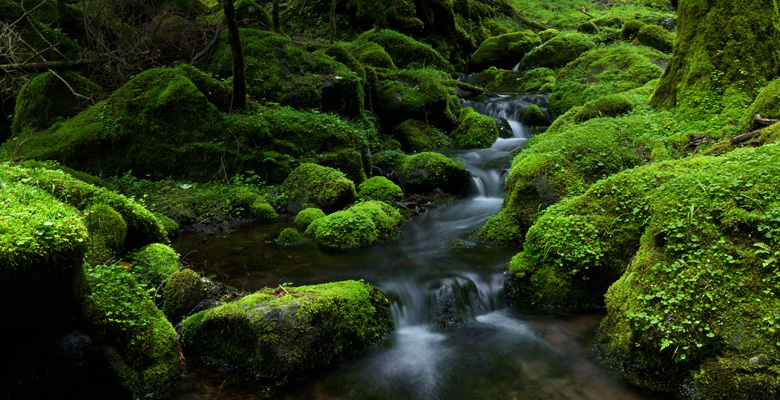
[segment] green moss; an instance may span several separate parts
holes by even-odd
[[[479,237],[487,242],[503,244],[518,244],[522,242],[523,238],[523,232],[520,228],[518,223],[512,214],[507,212],[502,212],[489,218],[479,232]]]
[[[578,58],[561,71],[553,93],[550,98],[550,112],[555,116],[560,116],[574,106],[583,105],[587,102],[601,96],[620,93],[643,86],[648,82],[659,77],[663,71],[659,66],[666,62],[666,56],[656,50],[645,47],[629,46],[622,43],[609,46],[589,51]]]
[[[172,274],[163,288],[162,292],[163,302],[161,309],[169,321],[176,323],[191,313],[191,311],[204,299],[204,285],[199,275],[191,269],[185,268]]]
[[[394,70],[397,68],[391,57],[383,47],[376,43],[368,41],[362,41],[351,45],[350,50],[355,56],[358,61],[364,64],[377,68],[382,68]]]
[[[455,86],[455,82],[445,73],[431,69],[408,69],[389,73],[381,79],[376,88],[376,95],[375,110],[385,126],[396,126],[409,119],[423,120],[440,129],[450,131],[455,125],[457,120],[456,114],[461,107]]]
[[[274,242],[279,246],[288,247],[299,245],[305,243],[305,240],[301,234],[294,228],[285,228],[279,235]]]
[[[377,176],[369,179],[359,185],[357,191],[358,198],[364,200],[375,200],[390,203],[403,199],[403,190],[395,184],[386,178],[381,176]]]
[[[544,30],[537,33],[542,42],[543,43],[548,41],[559,34],[561,32],[555,29],[546,29],[548,30]]]
[[[235,15],[240,27],[263,29],[271,29],[273,25],[271,17],[267,10],[256,2],[252,0],[239,0],[235,2]]]
[[[524,74],[521,81],[520,92],[525,93],[548,93],[541,90],[543,86],[553,84],[554,85],[556,81],[556,76],[554,72],[548,68],[536,68]]]
[[[491,67],[483,71],[469,76],[468,82],[483,88],[487,93],[516,93],[525,91],[522,89],[523,79],[525,74],[521,72],[499,69]]]
[[[127,256],[132,265],[131,271],[138,278],[139,282],[143,283],[153,288],[161,287],[174,273],[178,272],[181,266],[178,253],[168,246],[157,243],[153,243],[131,253]]]
[[[600,30],[598,26],[593,22],[592,21],[588,21],[581,24],[577,27],[577,32],[588,34],[598,34]]]
[[[453,71],[451,64],[435,50],[429,45],[418,41],[408,36],[396,31],[389,29],[372,29],[360,35],[353,43],[359,46],[366,42],[371,42],[380,45],[391,56],[394,63],[398,68],[416,68],[431,67],[443,70],[448,72]]]
[[[595,44],[589,36],[581,33],[569,32],[558,34],[526,54],[522,59],[520,63],[520,69],[532,69],[538,67],[558,68],[563,66],[577,58],[581,54],[594,48]]]
[[[593,20],[594,24],[600,27],[604,27],[619,28],[622,26],[624,26],[622,17],[618,14],[610,13]]]
[[[333,211],[339,209],[352,202],[356,195],[354,183],[345,177],[343,173],[333,169],[306,162],[294,170],[284,181],[282,188],[288,199],[287,210],[293,212],[312,207],[319,208],[326,211]]]
[[[242,207],[248,211],[255,218],[260,221],[265,222],[272,221],[278,218],[278,216],[273,207],[268,203],[264,197],[247,187],[238,187],[235,192],[235,200],[238,206]]]
[[[163,227],[167,237],[170,238],[177,236],[180,230],[180,227],[178,223],[172,219],[160,213],[155,212],[153,214],[157,219]]]
[[[377,201],[361,202],[348,209],[331,214],[312,223],[306,231],[307,235],[313,235],[317,242],[328,247],[346,249],[372,246],[379,241],[390,240],[397,236],[403,219],[397,210],[383,202]]]
[[[753,123],[753,119],[758,113],[762,117],[776,119],[780,118],[780,80],[774,79],[766,87],[762,88],[752,103],[743,114],[740,121],[740,130],[746,132],[749,130]]]
[[[532,104],[526,108],[523,114],[522,119],[523,124],[530,126],[545,126],[551,124],[547,116],[541,109],[538,105]]]
[[[112,370],[118,375],[121,386],[137,397],[156,395],[169,386],[172,381],[181,375],[182,367],[177,350],[176,332],[171,324],[148,296],[144,287],[137,283],[134,276],[118,265],[97,267],[88,272],[88,282],[92,293],[84,300],[84,316]]]
[[[665,53],[671,53],[674,43],[675,38],[674,34],[657,25],[645,25],[636,33],[637,40],[643,45],[654,48]]]
[[[307,208],[300,211],[296,216],[294,221],[296,225],[302,228],[302,229],[306,229],[313,221],[323,217],[325,217],[325,213],[320,209],[316,208]]]
[[[634,103],[624,95],[617,94],[615,95],[608,95],[588,102],[576,113],[574,118],[576,122],[581,123],[593,118],[602,117],[613,117],[630,112],[634,107]]]
[[[206,362],[224,367],[250,378],[272,386],[305,380],[330,365],[359,354],[370,345],[383,339],[393,328],[388,304],[382,293],[364,282],[346,281],[319,285],[286,288],[291,293],[279,296],[261,291],[235,302],[195,314],[183,322],[181,339],[185,349],[199,355]]]
[[[470,175],[463,165],[439,153],[425,152],[411,156],[407,156],[401,153],[387,152],[377,157],[380,159],[384,159],[380,168],[384,170],[386,175],[393,179],[397,179],[402,187],[408,192],[431,192],[438,188],[448,193],[457,194],[465,194],[470,182]]]
[[[502,69],[510,69],[514,66],[531,50],[542,43],[541,39],[533,31],[527,30],[505,34],[489,38],[482,42],[479,47],[469,60],[469,70],[476,72],[480,71],[492,66]]]
[[[638,33],[646,24],[643,22],[636,20],[630,20],[625,23],[621,31],[621,38],[628,41],[632,40],[636,38]]]
[[[127,233],[127,225],[121,215],[115,210],[109,206],[102,204],[98,204],[89,208],[85,223],[89,232],[90,238],[90,253],[88,256],[88,262],[93,265],[104,264],[123,252]]]
[[[454,144],[460,148],[483,148],[490,147],[498,137],[498,132],[495,120],[488,116],[477,113],[472,107],[466,107],[459,112],[458,119],[458,126],[451,134]]]
[[[450,140],[445,133],[438,129],[427,124],[424,120],[409,119],[403,122],[393,130],[393,136],[398,139],[403,149],[413,152],[447,148],[451,147]]]

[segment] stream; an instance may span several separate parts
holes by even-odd
[[[453,151],[446,154],[463,161],[473,176],[470,196],[426,211],[405,224],[397,240],[367,249],[348,252],[325,252],[312,245],[289,249],[275,247],[272,240],[291,223],[240,226],[236,231],[204,238],[188,233],[175,240],[174,245],[181,254],[194,259],[207,260],[202,267],[217,280],[251,292],[291,281],[296,286],[360,278],[380,288],[390,300],[396,328],[386,343],[372,349],[358,359],[332,368],[310,382],[287,388],[273,397],[284,399],[669,399],[668,395],[640,390],[620,380],[600,365],[592,349],[592,339],[603,314],[558,315],[523,312],[506,307],[503,297],[503,274],[517,249],[501,249],[478,244],[473,238],[488,217],[500,212],[504,191],[504,179],[511,162],[511,152],[528,142],[530,129],[518,121],[528,104],[535,103],[546,109],[546,96],[505,96],[474,102],[463,102],[480,113],[509,120],[513,137],[498,139],[491,148]],[[201,368],[188,360],[187,374],[167,398],[176,400],[265,398],[256,385]]]

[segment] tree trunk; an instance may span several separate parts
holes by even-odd
[[[279,0],[273,0],[272,3],[272,20],[273,28],[274,32],[279,33],[280,33],[279,7]]]
[[[224,9],[225,17],[228,28],[229,42],[231,49],[233,72],[233,86],[232,109],[246,109],[246,96],[247,90],[246,86],[244,60],[243,53],[233,0],[224,0]]]
[[[56,10],[57,26],[61,28],[63,28],[66,11],[66,0],[56,0]]]
[[[334,44],[335,42],[336,28],[336,24],[335,20],[336,16],[336,8],[338,1],[339,0],[332,0],[332,2],[330,10],[330,44]]]

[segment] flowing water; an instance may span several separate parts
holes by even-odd
[[[504,270],[517,249],[502,249],[479,245],[473,239],[477,229],[501,209],[504,177],[511,161],[511,152],[527,142],[529,129],[518,121],[524,109],[533,102],[546,108],[545,96],[506,96],[477,102],[464,102],[482,114],[509,119],[514,136],[500,139],[489,149],[455,151],[448,155],[463,160],[473,177],[471,196],[429,210],[406,224],[396,241],[353,252],[324,252],[314,246],[292,249],[277,249],[271,242],[288,223],[242,227],[232,233],[201,238],[193,235],[182,236],[175,244],[180,253],[208,261],[204,268],[217,279],[250,292],[285,282],[301,285],[361,278],[380,288],[389,299],[396,328],[386,344],[376,347],[357,360],[338,366],[312,382],[287,389],[274,397],[286,399],[659,399],[665,396],[642,391],[625,384],[600,367],[591,351],[593,333],[603,315],[538,315],[505,308],[502,296]],[[263,397],[254,385],[192,366],[171,397],[177,399],[250,399]]]

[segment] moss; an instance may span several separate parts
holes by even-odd
[[[548,41],[559,34],[561,32],[555,29],[548,29],[538,32],[537,34],[543,43],[547,42]]]
[[[375,110],[385,126],[396,126],[409,119],[427,120],[432,125],[445,131],[450,131],[456,124],[456,114],[461,107],[457,94],[454,81],[445,73],[430,69],[408,69],[389,73],[381,79],[376,88],[376,95]]]
[[[286,247],[296,246],[306,242],[301,234],[294,228],[285,228],[279,235],[274,242],[279,246]]]
[[[616,95],[608,95],[588,102],[576,113],[574,118],[576,122],[581,123],[593,118],[600,117],[613,117],[630,112],[634,107],[634,103],[628,97],[618,94]]]
[[[489,38],[482,42],[479,47],[469,60],[469,70],[476,72],[486,69],[491,66],[494,66],[501,69],[510,69],[514,66],[531,50],[542,43],[538,35],[529,30],[525,30],[506,34]]]
[[[380,45],[391,56],[394,63],[398,68],[409,68],[414,67],[418,68],[431,67],[443,70],[448,72],[453,71],[451,64],[435,50],[429,45],[418,41],[408,36],[396,31],[389,29],[372,29],[362,34],[353,42],[359,46],[366,42],[371,42]]]
[[[325,213],[320,209],[316,208],[307,208],[300,211],[296,216],[294,221],[296,225],[302,228],[302,229],[306,229],[313,221],[323,217],[325,217]]]
[[[388,152],[378,157],[386,159],[380,167],[390,179],[396,179],[407,192],[431,192],[438,188],[448,193],[457,194],[465,194],[470,182],[470,175],[463,165],[439,153],[425,152],[410,156],[399,153]]]
[[[526,108],[523,114],[522,119],[523,124],[530,126],[544,126],[549,125],[550,122],[547,116],[541,109],[538,105],[532,104]]]
[[[377,176],[369,179],[359,185],[357,191],[358,198],[364,200],[375,200],[390,203],[403,199],[403,190],[395,184],[386,178],[381,176]]]
[[[592,21],[588,21],[581,24],[577,27],[577,32],[583,33],[586,34],[598,34],[600,30],[598,26],[593,22]]]
[[[180,230],[180,227],[178,223],[172,219],[160,213],[152,213],[155,217],[161,224],[165,232],[167,237],[170,238],[177,236]]]
[[[654,48],[665,53],[671,53],[675,38],[674,34],[657,25],[645,25],[636,33],[637,40],[643,45]]]
[[[521,72],[499,69],[491,67],[484,71],[468,76],[468,82],[482,88],[490,94],[497,93],[513,93],[522,92],[522,80],[525,74]]]
[[[190,269],[184,268],[172,274],[163,288],[162,292],[163,302],[161,309],[169,321],[175,324],[192,312],[204,298],[204,285],[199,275],[194,271]]]
[[[263,29],[271,29],[273,25],[271,17],[267,10],[256,2],[252,0],[239,0],[235,2],[235,15],[240,27]]]
[[[561,33],[553,37],[528,53],[523,57],[520,63],[520,69],[532,69],[538,67],[558,68],[563,66],[577,58],[581,54],[594,48],[595,44],[589,36],[581,33],[571,32],[573,33]]]
[[[523,238],[523,232],[520,228],[518,223],[510,212],[501,212],[496,215],[488,218],[485,224],[479,231],[479,236],[481,239],[491,243],[508,244],[518,244],[522,242]]]
[[[172,381],[180,376],[182,368],[177,350],[176,332],[170,323],[147,295],[145,288],[136,281],[134,276],[119,266],[102,266],[89,271],[87,280],[92,291],[84,302],[84,316],[112,370],[118,375],[121,385],[135,397],[144,397],[150,395],[156,395],[170,385]]]
[[[132,265],[131,271],[138,278],[139,282],[143,283],[153,288],[161,287],[174,273],[178,272],[181,266],[178,253],[168,246],[157,243],[153,243],[127,255]]]
[[[376,43],[368,41],[364,41],[353,44],[350,48],[350,51],[354,54],[357,60],[362,63],[377,68],[381,68],[395,70],[397,68],[391,57],[383,47]]]
[[[458,126],[451,134],[454,144],[460,148],[482,148],[489,147],[495,142],[498,137],[498,132],[495,120],[490,117],[477,113],[472,107],[466,107],[461,110],[458,116]]]
[[[561,71],[553,93],[550,98],[550,112],[555,116],[560,116],[574,106],[583,105],[588,101],[604,95],[620,93],[643,86],[648,82],[659,77],[664,72],[660,66],[667,60],[666,56],[656,50],[645,47],[629,46],[622,44],[616,44],[609,46],[589,51],[578,58]]]
[[[646,24],[643,22],[636,20],[630,20],[625,23],[621,31],[621,38],[628,41],[632,40],[636,38],[638,33]]]
[[[743,114],[740,121],[740,130],[746,132],[750,129],[753,123],[753,119],[757,113],[764,118],[780,119],[780,80],[774,79],[766,87],[762,88],[752,103]]]
[[[319,285],[286,288],[291,293],[279,296],[261,291],[229,304],[198,313],[186,319],[182,325],[182,343],[186,349],[198,355],[206,362],[224,367],[250,378],[272,386],[305,380],[330,365],[355,356],[371,345],[383,339],[393,328],[388,304],[382,293],[364,282],[346,281]]]
[[[283,183],[282,188],[288,199],[287,209],[292,212],[296,212],[305,208],[315,207],[327,211],[334,211],[343,207],[353,201],[356,195],[354,183],[345,177],[343,173],[333,169],[306,162],[294,170]]]
[[[242,207],[248,211],[255,218],[260,221],[265,222],[276,220],[278,216],[273,207],[268,203],[264,197],[247,187],[240,187],[235,190],[235,200],[238,206]]]
[[[409,151],[414,152],[438,149],[447,148],[451,147],[450,140],[445,133],[438,129],[427,124],[424,120],[409,119],[403,122],[393,130],[393,136],[400,142],[403,149]]]
[[[88,262],[93,265],[103,264],[111,260],[123,252],[127,233],[127,225],[121,215],[115,210],[109,206],[102,204],[98,204],[91,207],[85,221],[90,237],[90,253],[88,256]]]
[[[313,236],[319,244],[329,247],[345,249],[374,246],[378,241],[390,240],[397,236],[403,219],[397,210],[383,202],[377,201],[361,202],[348,209],[331,214],[314,222],[307,228],[306,233]]]
[[[542,87],[550,84],[554,85],[556,81],[556,75],[550,68],[537,68],[527,72],[523,75],[520,88],[520,93],[548,93],[542,91]]]
[[[619,28],[624,25],[623,22],[623,18],[619,15],[614,13],[610,13],[593,20],[594,24],[600,27],[604,27]]]
[[[97,96],[103,90],[100,86],[75,72],[68,71],[61,74],[62,79],[68,82],[73,91],[60,79],[51,72],[46,72],[35,77],[24,86],[17,97],[12,128],[12,132],[15,136],[25,129],[35,131],[43,130],[51,126],[54,122],[71,117],[87,107],[90,103],[87,98]],[[74,91],[84,97],[75,96]]]

